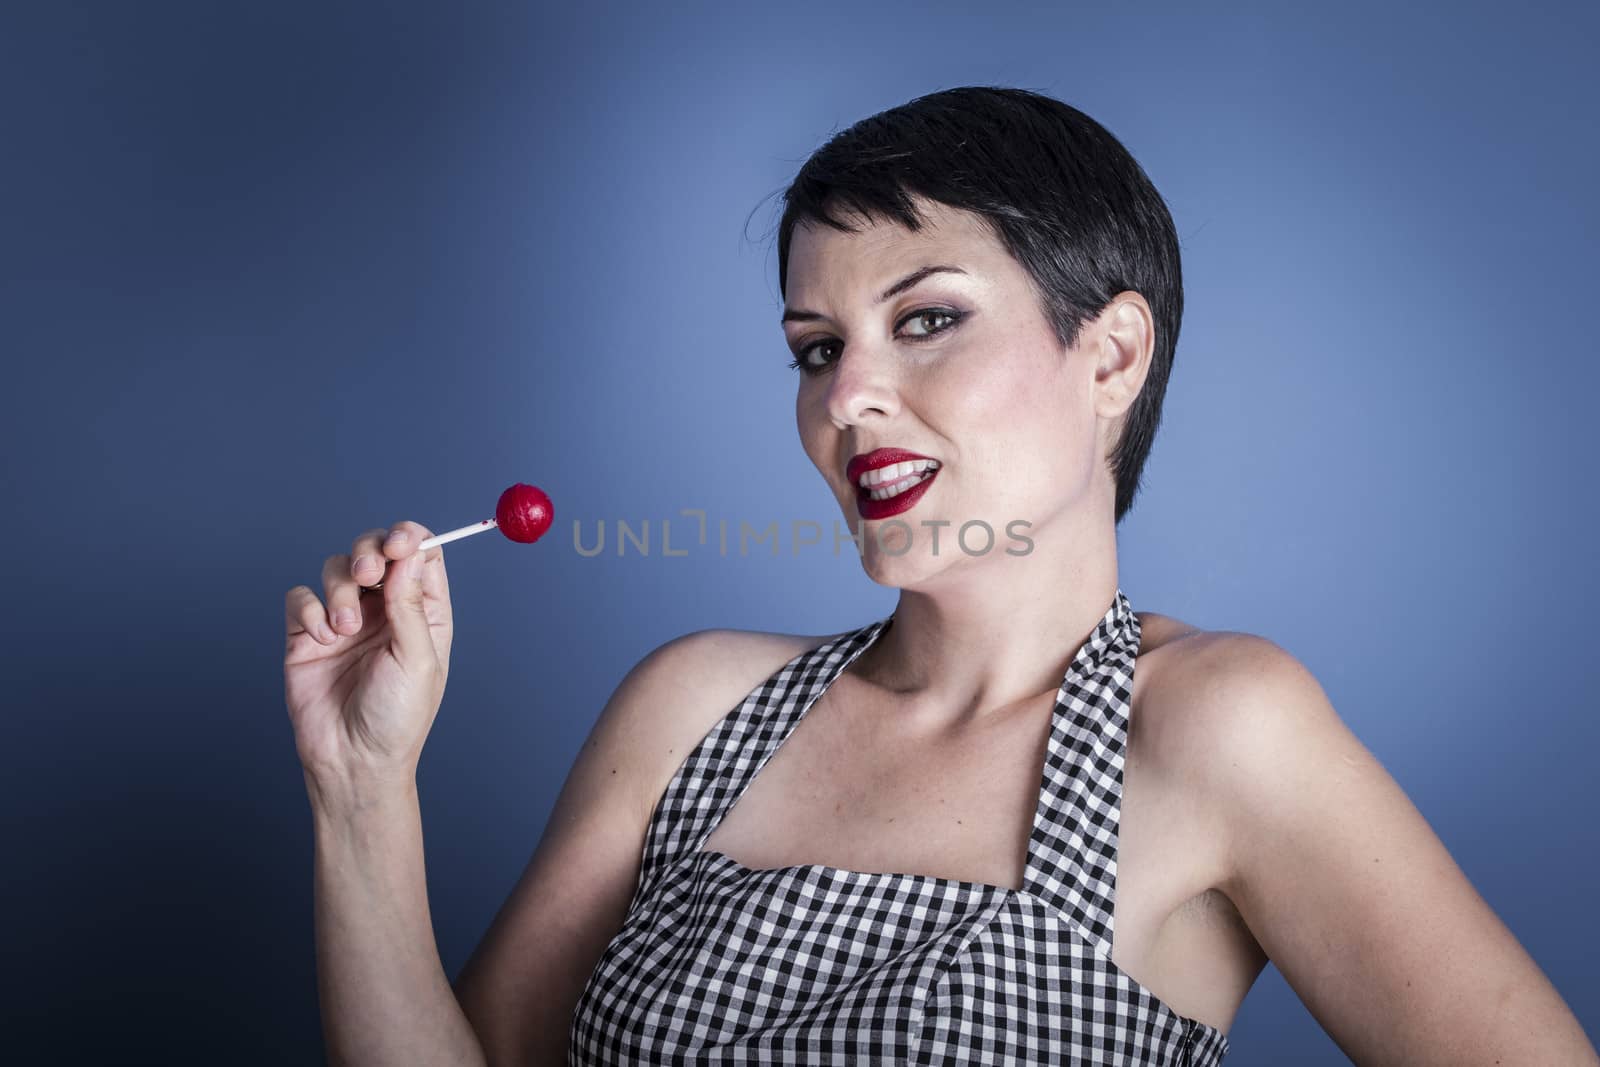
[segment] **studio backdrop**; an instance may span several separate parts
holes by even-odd
[[[11,4],[0,18],[0,334],[7,546],[3,803],[7,942],[0,1057],[14,1063],[321,1063],[312,920],[310,811],[283,699],[284,597],[365,530],[409,519],[441,532],[487,518],[507,485],[537,483],[555,501],[555,527],[535,545],[486,533],[445,547],[457,627],[449,685],[419,768],[430,904],[444,969],[456,975],[531,856],[578,748],[624,674],[656,645],[703,627],[832,634],[889,614],[896,593],[867,579],[794,429],[796,379],[778,322],[777,195],[814,148],[861,117],[957,84],[1030,87],[1086,111],[1126,144],[1168,201],[1182,246],[1186,315],[1142,495],[1118,531],[1119,578],[1135,605],[1208,628],[1261,634],[1302,661],[1593,1035],[1600,1029],[1600,973],[1595,966],[1597,665],[1587,646],[1596,596],[1594,404],[1600,372],[1589,314],[1600,223],[1593,194],[1600,107],[1591,55],[1600,20],[1593,4],[1345,5],[815,4]],[[1271,965],[1232,1025],[1230,1064],[1343,1063],[1343,1056]]]

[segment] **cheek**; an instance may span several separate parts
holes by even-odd
[[[941,392],[940,408],[952,417],[942,431],[955,439],[963,463],[990,487],[985,496],[1011,507],[1036,504],[1041,495],[1053,495],[1082,481],[1087,451],[1092,450],[1093,418],[1085,420],[1086,395],[1058,368],[1025,357],[1014,362],[1012,371],[966,376]]]
[[[972,446],[988,453],[1015,457],[1017,447],[1041,445],[1046,438],[1065,435],[1065,423],[1073,418],[1072,401],[1066,390],[1066,379],[1033,359],[1012,354],[1016,358],[999,360],[940,383],[938,410],[948,414],[951,430],[969,438]]]
[[[828,419],[818,400],[802,386],[797,392],[795,411],[796,425],[802,447],[809,459],[820,469],[833,458],[825,453],[829,439]]]
[[[796,425],[802,441],[809,448],[811,440],[816,437],[816,417],[815,406],[803,385],[797,389],[794,408]]]

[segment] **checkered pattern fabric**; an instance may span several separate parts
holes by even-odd
[[[570,1064],[1033,1063],[1215,1065],[1228,1053],[1227,1037],[1209,1025],[1181,1016],[1116,967],[1110,958],[1120,802],[1133,671],[1140,640],[1139,623],[1120,587],[1107,611],[1072,661],[1058,691],[1022,889],[902,873],[866,873],[813,864],[755,871],[701,845],[830,683],[892,624],[892,615],[800,655],[750,693],[688,754],[651,816],[638,886],[623,927],[604,952],[581,995],[570,1034]]]

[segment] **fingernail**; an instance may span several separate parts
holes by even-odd
[[[406,558],[404,562],[406,576],[411,579],[421,579],[424,553],[417,552]]]
[[[400,545],[408,542],[408,533],[403,530],[397,529],[390,532],[385,543],[392,545]]]
[[[364,555],[356,559],[352,569],[354,573],[359,573],[366,569],[373,564],[373,557]]]
[[[359,619],[354,609],[342,609],[337,613],[335,625],[341,628],[348,626],[354,626],[359,624]]]
[[[325,624],[318,624],[318,638],[324,642],[331,642],[337,638],[334,632]]]

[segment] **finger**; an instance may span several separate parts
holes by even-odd
[[[425,599],[435,602],[431,609],[437,617],[449,621],[449,589],[441,545],[430,548],[423,555],[422,586]],[[416,522],[399,521],[390,528],[389,538],[384,542],[384,551],[394,560],[409,558],[415,546],[435,535],[430,529]]]
[[[451,622],[451,602],[444,556],[444,545],[430,548],[424,555],[422,585],[425,601],[431,614],[435,621]]]
[[[286,636],[290,639],[301,633],[309,633],[322,644],[331,644],[338,638],[329,626],[322,602],[310,588],[303,584],[289,590],[286,596]]]
[[[358,633],[362,627],[363,613],[360,601],[362,586],[352,575],[351,557],[346,553],[327,557],[322,572],[322,582],[329,623],[336,633],[349,636]],[[369,573],[363,576],[368,583],[376,583],[381,577]],[[367,615],[371,615],[375,609],[367,607]]]
[[[438,656],[432,642],[425,606],[424,572],[429,569],[442,570],[442,562],[428,562],[429,555],[442,560],[438,546],[420,553],[415,546],[433,534],[420,524],[407,521],[391,526],[391,536],[384,544],[384,551],[394,557],[384,582],[385,607],[402,664],[418,664],[435,661]]]
[[[403,520],[396,523],[387,530],[387,537],[382,541],[381,549],[386,558],[391,561],[405,560],[417,552],[417,545],[433,536],[431,529],[415,522]],[[424,553],[424,558],[442,558],[442,550],[440,546],[435,546]]]
[[[363,590],[380,582],[384,572],[384,559],[380,548],[386,529],[373,527],[354,539],[351,554],[329,558],[330,567],[325,567],[323,578],[332,626],[340,634],[351,635],[359,632],[365,619],[360,596]],[[378,609],[366,608],[366,615],[371,615]]]
[[[385,536],[381,543],[382,554],[389,560],[398,560],[406,558],[416,551],[416,546],[433,535],[429,529],[418,523],[407,520],[402,520],[395,523],[384,532]]]
[[[422,554],[422,596],[429,621],[451,625],[450,592],[450,580],[445,573],[445,545],[436,545]],[[384,544],[384,552],[400,561],[411,557],[411,545],[419,545],[435,533],[421,523],[398,522],[389,528],[389,538]]]
[[[386,559],[382,549],[385,537],[389,531],[385,528],[374,528],[364,532],[355,539],[348,557],[350,561],[349,574],[361,587],[369,587],[382,580],[385,568]]]

